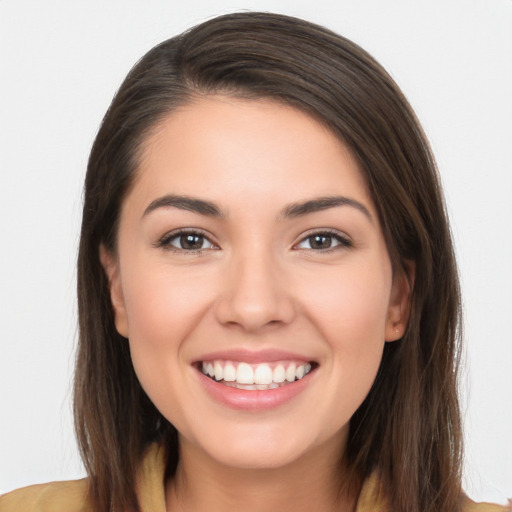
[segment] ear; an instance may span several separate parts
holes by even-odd
[[[409,319],[411,307],[411,299],[415,276],[415,265],[413,261],[405,263],[404,268],[394,274],[389,306],[386,322],[385,341],[389,342],[398,340],[402,338],[406,330]]]
[[[100,261],[102,265],[108,280],[109,290],[112,304],[114,312],[116,329],[121,336],[128,338],[128,326],[126,310],[121,281],[119,269],[119,264],[116,258],[107,250],[103,244],[101,244],[99,250]]]

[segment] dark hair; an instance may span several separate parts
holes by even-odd
[[[401,342],[386,344],[377,378],[367,398],[352,417],[346,459],[353,473],[363,478],[378,469],[394,512],[454,512],[459,510],[462,436],[457,391],[457,373],[460,337],[460,300],[457,273],[448,223],[434,159],[415,115],[395,83],[380,65],[356,44],[324,28],[299,19],[267,13],[237,13],[214,18],[153,48],[131,70],[108,109],[93,146],[87,170],[78,269],[79,339],[74,396],[76,429],[82,455],[90,480],[90,494],[96,511],[139,510],[135,493],[135,473],[145,448],[154,441],[167,444],[169,476],[175,471],[178,458],[176,430],[157,410],[140,386],[132,366],[128,344],[116,331],[107,280],[99,259],[100,245],[115,254],[120,207],[135,177],[144,142],[158,122],[177,107],[196,97],[217,93],[243,98],[268,98],[302,110],[323,123],[351,148],[366,179],[376,206],[395,272],[416,266],[409,323]]]

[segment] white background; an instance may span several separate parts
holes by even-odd
[[[100,121],[117,87],[135,61],[155,44],[214,15],[244,9],[274,11],[299,16],[324,25],[358,42],[387,68],[405,92],[422,121],[436,154],[445,188],[460,265],[465,303],[467,353],[464,377],[467,450],[465,485],[471,495],[486,499],[512,495],[512,0],[340,0],[198,1],[0,0],[0,492],[37,482],[83,476],[73,437],[70,410],[70,387],[76,335],[75,264],[81,204],[81,188],[89,149]]]

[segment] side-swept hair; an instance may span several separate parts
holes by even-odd
[[[362,479],[377,469],[395,512],[455,512],[459,510],[462,433],[457,393],[457,374],[460,338],[460,303],[458,279],[448,222],[434,160],[422,130],[408,102],[385,70],[358,45],[324,28],[299,19],[267,13],[237,13],[215,18],[153,48],[136,64],[122,84],[104,118],[91,151],[85,183],[83,216],[78,262],[79,339],[74,394],[76,431],[83,459],[90,478],[90,496],[97,512],[139,511],[135,490],[135,474],[145,448],[154,441],[168,445],[168,476],[174,473],[178,459],[177,431],[161,414],[142,390],[132,367],[128,343],[116,331],[107,280],[99,259],[100,245],[115,254],[120,207],[135,177],[144,142],[156,124],[177,107],[197,96],[219,93],[241,98],[269,98],[297,108],[319,120],[350,147],[364,173],[379,215],[394,270],[403,272],[415,265],[410,320],[402,340],[386,344],[377,378],[367,398],[352,417],[346,459],[350,469]]]

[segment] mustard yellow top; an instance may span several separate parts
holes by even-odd
[[[87,479],[35,485],[16,490],[0,497],[0,512],[92,512],[87,496]],[[137,493],[142,512],[166,512],[164,488],[165,458],[165,451],[160,445],[153,445],[145,455],[138,477]],[[380,487],[377,475],[373,475],[364,484],[357,505],[357,512],[390,512],[386,497],[379,491]],[[475,503],[466,498],[463,510],[467,512],[512,512],[512,508],[486,503]]]

